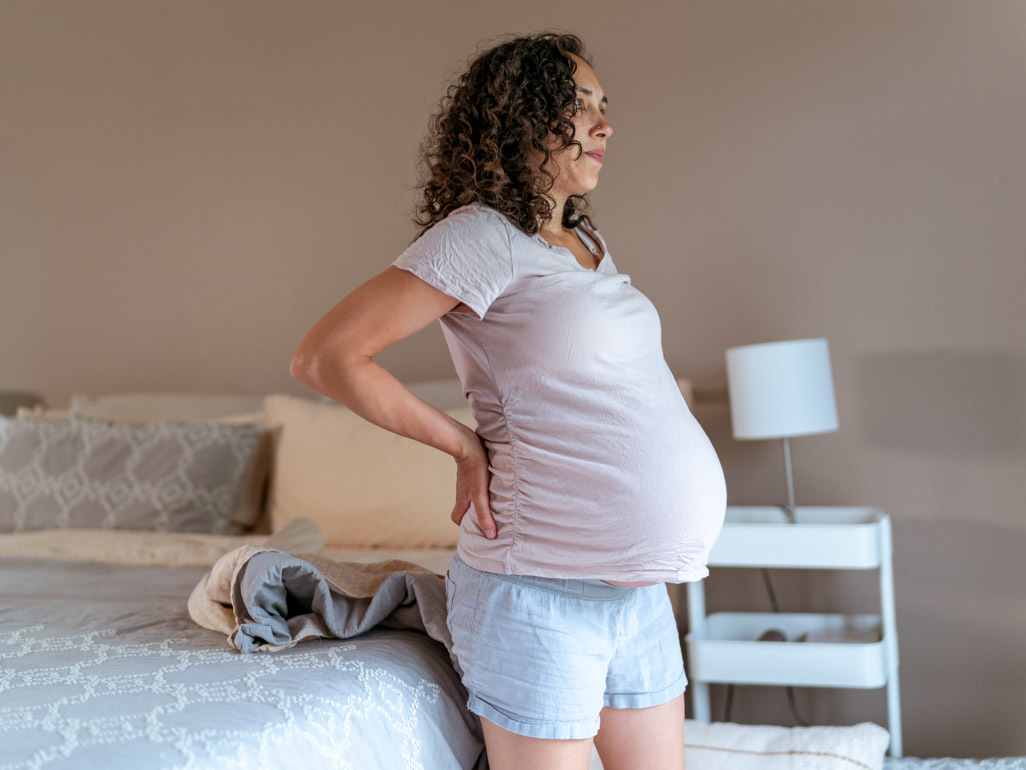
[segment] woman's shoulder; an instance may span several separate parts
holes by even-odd
[[[506,216],[500,211],[480,202],[472,202],[454,209],[425,232],[425,235],[433,230],[440,236],[444,233],[447,237],[478,239],[491,241],[496,246],[501,243],[504,248],[511,248],[513,236],[510,232],[510,223]]]
[[[432,231],[450,233],[458,232],[473,235],[480,235],[490,231],[508,238],[508,220],[501,212],[485,204],[477,202],[472,202],[456,208],[451,211],[424,231],[425,235]]]
[[[505,219],[504,215],[496,209],[486,204],[476,201],[471,202],[458,207],[449,212],[441,221],[456,219],[463,219],[467,220],[494,217]]]
[[[509,264],[512,257],[512,238],[507,227],[505,217],[498,211],[476,201],[456,208],[421,232],[409,246],[413,253],[445,253],[453,260],[472,260],[487,255],[493,256]]]
[[[501,224],[504,228],[510,225],[508,217],[501,211],[482,202],[475,201],[453,210],[445,219],[455,217],[460,220],[480,224],[488,224],[493,225]]]

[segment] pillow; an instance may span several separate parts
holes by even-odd
[[[45,419],[64,418],[69,416],[69,408],[52,408],[37,404],[30,406],[25,405],[17,407],[16,414],[17,417],[31,417],[39,419]]]
[[[79,393],[72,394],[71,405],[68,410],[42,410],[27,416],[42,417],[61,416],[62,412],[71,416],[91,417],[120,422],[185,421],[249,422],[264,421],[263,397],[229,394],[173,393],[125,393],[90,396]],[[227,534],[244,534],[253,530],[262,513],[271,453],[270,438],[266,433],[261,435],[251,463],[247,468],[240,495],[231,516]]]
[[[72,394],[69,414],[129,422],[211,420],[235,414],[262,410],[263,396],[252,396],[231,394],[182,393],[173,392],[169,393],[124,393],[90,396],[79,393]]]
[[[0,417],[0,531],[7,532],[73,527],[219,533],[226,532],[246,472],[264,428],[263,422],[177,422],[117,423],[86,418],[42,419]]]
[[[461,381],[457,378],[442,379],[408,382],[404,382],[405,386],[418,397],[438,408],[443,410],[467,407],[467,399]]]
[[[852,770],[858,768],[865,770],[881,770],[890,740],[890,732],[875,723],[865,722],[852,726],[827,726],[791,727],[715,722],[708,723],[685,719],[685,757],[688,770]]]
[[[273,446],[272,470],[266,499],[272,532],[277,532],[290,520],[301,515],[315,521],[325,534],[327,547],[455,547],[460,529],[449,519],[455,501],[456,467],[454,459],[442,451],[384,429],[368,421],[336,402],[329,403],[283,394],[271,394],[264,400]],[[456,420],[474,429],[477,425],[469,405],[444,411]]]

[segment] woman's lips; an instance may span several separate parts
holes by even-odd
[[[604,153],[591,152],[584,153],[590,157],[601,165],[603,163]]]

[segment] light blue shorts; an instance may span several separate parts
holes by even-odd
[[[642,708],[662,704],[684,693],[687,684],[678,630],[665,584],[636,587],[617,587],[596,579],[569,579],[500,574],[478,570],[454,554],[446,574],[447,622],[453,641],[453,662],[469,695],[467,709],[515,733],[539,738],[576,739],[593,737],[599,729],[601,708]]]

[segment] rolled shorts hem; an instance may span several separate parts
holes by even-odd
[[[685,672],[682,668],[680,676],[671,685],[659,691],[638,693],[604,693],[604,705],[613,708],[645,708],[662,704],[672,700],[686,691],[688,681]]]
[[[598,732],[600,721],[598,716],[592,719],[569,722],[551,722],[523,721],[500,711],[470,692],[466,707],[473,713],[486,718],[505,729],[524,736],[547,739],[582,739],[593,738]]]

